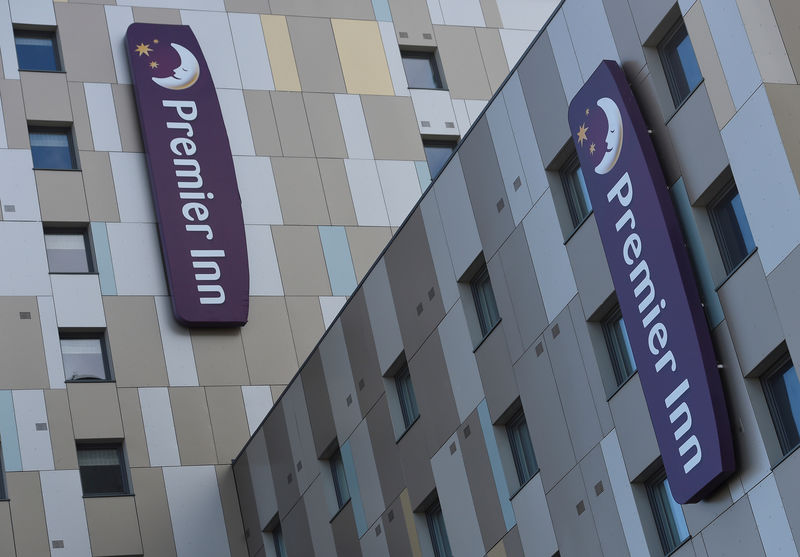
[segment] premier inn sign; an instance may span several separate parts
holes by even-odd
[[[642,387],[673,496],[680,504],[700,501],[733,473],[735,466],[731,430],[722,387],[708,328],[676,215],[646,126],[624,74],[616,62],[603,61],[570,103],[568,119],[640,378]]]
[[[249,298],[249,272],[242,209],[229,143],[213,81],[197,40],[188,26],[134,23],[127,29],[127,49],[146,154],[153,198],[158,219],[161,245],[176,319],[186,326],[240,326],[247,322]]]

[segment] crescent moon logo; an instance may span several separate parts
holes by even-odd
[[[186,48],[176,43],[171,43],[171,47],[180,55],[180,62],[178,67],[174,68],[172,76],[162,77],[153,77],[152,80],[157,84],[162,87],[173,90],[181,90],[189,88],[197,82],[200,72],[199,64],[195,56]]]
[[[608,97],[604,97],[597,101],[597,105],[605,114],[608,124],[608,130],[606,138],[607,150],[599,164],[594,169],[596,173],[602,175],[606,174],[612,170],[618,161],[621,152],[623,137],[623,125],[620,111],[616,103]]]

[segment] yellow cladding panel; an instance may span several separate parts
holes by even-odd
[[[410,502],[410,498],[408,494],[408,490],[404,489],[400,495],[400,501],[409,538],[412,553],[412,557],[422,557],[422,554],[418,534],[414,520]]]
[[[261,15],[261,22],[276,90],[300,91],[301,87],[285,16],[271,15]]]
[[[351,94],[393,95],[394,91],[378,25],[376,21],[365,21],[333,19],[331,21],[347,90]]]

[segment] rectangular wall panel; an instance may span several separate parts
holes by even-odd
[[[584,80],[592,74],[602,60],[613,60],[619,62],[619,57],[603,4],[592,0],[572,0],[562,8],[575,52]]]
[[[37,298],[47,369],[51,389],[65,388],[65,378],[54,302],[52,297],[43,297]]]
[[[347,300],[347,296],[320,296],[319,298],[325,330],[329,327]]]
[[[332,19],[331,23],[348,94],[392,95],[394,91],[378,25],[376,21],[365,21],[338,19]]]
[[[353,376],[341,321],[337,321],[332,326],[318,348],[322,358],[323,370],[326,382],[338,438],[341,443],[348,438],[361,419],[361,413],[355,391]]]
[[[139,394],[142,416],[151,466],[180,466],[180,460],[168,390],[165,386],[155,388],[139,388]]]
[[[227,14],[218,12],[202,11],[201,7],[197,5],[196,10],[181,10],[182,23],[191,27],[199,43],[213,78],[214,84],[217,88],[241,89],[242,85],[239,74],[238,66],[232,61],[236,60],[236,56]]]
[[[85,96],[90,120],[93,143],[96,151],[122,151],[115,107],[110,84],[104,83],[84,83]]]
[[[560,78],[567,99],[572,99],[585,82],[582,74],[567,25],[564,10],[559,10],[547,27],[547,33],[550,39]]]
[[[278,510],[273,477],[267,452],[263,431],[249,443],[246,453],[250,478],[256,503],[258,518],[260,527],[265,527]]]
[[[52,2],[49,0],[9,0],[12,21],[16,24],[26,24],[56,26],[56,21]]]
[[[373,159],[373,154],[366,122],[360,97],[356,95],[335,94],[335,99],[349,159]]]
[[[121,222],[127,222],[154,223],[156,220],[145,155],[141,153],[111,152],[109,156],[114,183],[114,187]]]
[[[130,73],[127,58],[125,39],[128,26],[134,22],[132,9],[129,7],[105,5],[106,18],[114,63],[118,83],[123,84],[127,84],[131,83]]]
[[[189,467],[168,467],[163,469],[164,479],[178,557],[230,557],[230,551],[215,468],[211,466],[191,466]]]
[[[481,381],[463,306],[460,299],[441,322],[438,329],[450,381],[460,422],[465,421],[469,415],[484,397],[483,388]]]
[[[421,200],[420,207],[427,238],[445,311],[449,311],[459,297],[458,287],[456,280],[438,205],[435,195],[428,195]]]
[[[174,317],[170,297],[156,296],[155,301],[160,332],[170,386],[198,386],[198,379],[190,333],[186,328],[178,324]]]
[[[240,196],[242,201],[242,211],[245,224],[284,224],[270,157],[234,156],[233,158]]]
[[[218,89],[217,93],[229,141],[232,155],[256,155],[249,121],[242,91],[231,89]]]
[[[393,24],[389,21],[380,21],[378,23],[384,50],[386,57],[395,95],[398,96],[410,96],[408,88],[407,81],[399,49],[395,36],[395,30]]]
[[[7,1],[0,2],[0,34],[0,55],[2,55],[2,63],[4,74],[6,79],[19,79],[18,65],[10,10]]]
[[[510,500],[510,493],[498,446],[494,428],[491,422],[491,420],[485,398],[478,406],[478,415],[489,459],[493,477],[502,511],[504,523],[508,531],[517,523],[513,507]]]
[[[12,391],[2,390],[0,394],[0,448],[2,448],[2,455],[4,470],[8,472],[22,471],[22,462],[19,444]]]
[[[117,293],[110,248],[106,225],[104,222],[93,222],[90,224],[91,236],[91,240],[94,250],[96,269],[99,277],[100,287],[102,295],[116,295]]]
[[[9,221],[36,221],[41,220],[38,193],[33,168],[33,164],[30,151],[26,149],[1,149],[0,154],[0,168],[4,168],[4,178],[0,183],[0,200],[2,204],[2,219]]]
[[[258,14],[228,13],[243,89],[254,90],[274,90],[275,86],[270,65],[260,16]]]
[[[344,471],[351,498],[351,504],[357,531],[359,537],[363,536],[368,526],[366,522],[364,510],[361,495],[361,491],[356,471],[352,452],[349,440],[341,445],[340,449]]]
[[[275,90],[300,91],[300,83],[285,16],[277,15],[261,15],[260,17],[274,83]]]
[[[242,386],[241,388],[249,430],[251,435],[253,434],[272,407],[273,403],[271,391],[269,386]]]
[[[48,266],[45,255],[44,238],[41,222],[0,222],[0,259],[6,269],[14,269],[14,273],[0,273],[0,295],[25,296],[50,295],[51,291]]]
[[[534,31],[511,29],[500,29],[499,31],[503,48],[509,68],[513,68],[517,63],[528,47],[536,34]]]
[[[526,556],[535,557],[550,557],[557,549],[557,542],[550,513],[545,496],[540,474],[538,474],[513,496],[512,502],[515,514],[518,519],[518,531],[524,548],[530,548],[530,554],[526,549]]]
[[[344,159],[345,167],[353,199],[354,208],[356,213],[358,224],[362,226],[390,226],[375,160]]]
[[[391,226],[400,226],[419,198],[420,194],[419,179],[413,161],[378,160],[376,163],[382,190]]]
[[[770,474],[750,491],[748,495],[754,516],[765,552],[768,557],[787,555],[793,555],[797,553],[789,524],[774,475]]]
[[[54,466],[45,400],[42,390],[15,390],[13,396],[14,410],[23,470],[52,470]]]
[[[106,323],[98,275],[92,274],[71,274],[67,275],[53,274],[51,279],[58,326],[65,328],[104,328]]]
[[[412,89],[410,91],[419,130],[421,134],[452,136],[454,140],[461,134],[466,133],[467,129],[461,129],[458,125],[449,91],[444,90]]]
[[[379,518],[385,508],[385,503],[383,498],[371,440],[366,420],[360,423],[351,436],[349,441],[353,456],[364,509],[366,524],[371,525]]]
[[[271,227],[263,225],[246,225],[245,229],[250,273],[250,295],[283,296],[284,292],[272,235]]]
[[[41,483],[48,537],[52,542],[60,539],[63,543],[63,551],[54,552],[50,553],[55,556],[83,557],[91,554],[90,543],[79,470],[41,471]]]
[[[458,26],[481,27],[486,26],[480,2],[479,0],[439,0],[439,3],[444,21],[446,25]]]
[[[344,227],[320,226],[319,230],[325,261],[333,295],[350,296],[357,284],[350,249]]]
[[[115,274],[118,295],[168,295],[157,229],[154,224],[125,223],[108,223],[107,228]]]

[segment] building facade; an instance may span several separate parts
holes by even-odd
[[[0,167],[5,177],[0,182],[0,350],[5,356],[0,369],[0,556],[246,556],[248,552],[231,463],[430,182],[430,165],[441,165],[554,9],[556,1],[472,0],[0,0]],[[198,40],[216,87],[241,197],[249,264],[249,322],[241,328],[186,328],[173,318],[128,57],[158,65],[157,36],[128,53],[125,32],[135,22],[189,26]]]
[[[791,1],[680,0],[566,0],[561,3],[342,310],[236,460],[234,467],[249,555],[484,556],[797,555],[800,545],[799,458],[800,382],[795,364],[800,358],[800,201],[797,126],[800,9]],[[585,168],[586,152],[602,155],[638,142],[629,126],[613,144],[611,109],[602,121],[589,114],[604,104],[586,105],[586,123],[568,124],[568,107],[604,60],[621,69],[646,125],[639,130],[652,140],[666,208],[651,221],[623,215],[609,226],[645,232],[656,220],[674,222],[671,248],[690,264],[682,276],[690,303],[700,316],[698,337],[709,333],[714,354],[710,368],[685,370],[719,380],[728,418],[716,432],[731,439],[735,466],[707,485],[701,501],[679,505],[671,490],[681,477],[664,471],[666,440],[650,419],[668,408],[676,440],[706,427],[697,408],[680,407],[681,386],[653,406],[642,388],[657,375],[685,371],[667,359],[653,369],[646,360],[667,344],[667,330],[639,337],[616,276],[612,257],[638,258],[644,241],[628,239],[621,254],[607,253],[600,212],[589,201],[630,203],[646,186],[619,178],[615,189],[598,193],[591,189],[608,165]],[[635,296],[664,296],[666,287],[644,268],[630,273]],[[673,301],[638,306],[644,322],[673,307]],[[686,453],[685,473],[713,451],[701,451]],[[631,123],[617,111],[616,122]]]

